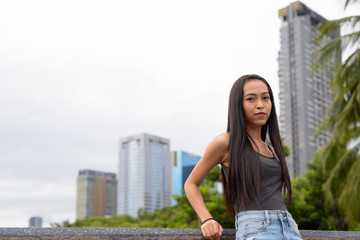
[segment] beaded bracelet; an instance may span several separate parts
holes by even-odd
[[[203,221],[202,224],[202,225],[206,222],[210,220],[214,220],[217,221],[215,219],[211,217],[212,218],[209,218]]]

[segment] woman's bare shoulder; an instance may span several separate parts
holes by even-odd
[[[209,153],[213,154],[212,155],[212,156],[216,156],[217,162],[220,163],[225,163],[226,167],[227,166],[228,158],[228,150],[229,146],[230,134],[228,133],[224,133],[219,135],[210,143],[209,148]]]
[[[228,133],[224,133],[219,135],[212,141],[217,145],[217,146],[221,148],[228,149],[230,138],[230,134]]]

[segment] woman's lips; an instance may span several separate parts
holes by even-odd
[[[262,117],[266,116],[266,114],[262,112],[260,113],[254,114],[257,116]]]

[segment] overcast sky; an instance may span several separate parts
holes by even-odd
[[[256,73],[266,78],[270,82],[276,97],[278,93],[277,56],[280,47],[278,10],[293,1],[280,1],[258,0],[246,1],[180,0],[82,1],[78,0],[44,1],[0,1],[0,227],[27,227],[30,216],[42,216],[45,226],[67,220],[74,221],[76,204],[76,180],[79,169],[92,169],[117,173],[119,138],[144,132],[170,139],[172,150],[183,150],[200,155],[212,139],[226,130],[228,95],[233,82],[243,74]],[[306,5],[329,20],[351,14],[356,11],[343,12],[342,0],[303,0]]]

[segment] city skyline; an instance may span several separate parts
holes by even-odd
[[[0,62],[0,158],[2,165],[0,172],[0,227],[26,227],[30,216],[42,216],[44,227],[67,220],[75,221],[76,177],[79,169],[96,169],[107,172],[117,172],[118,139],[122,136],[145,132],[162,136],[172,141],[172,150],[184,150],[201,156],[207,145],[213,138],[226,130],[228,96],[232,84],[241,74],[256,73],[268,79],[274,91],[274,97],[278,97],[277,56],[280,47],[278,10],[294,1],[271,2],[263,0],[246,2],[188,1],[178,2],[159,0],[151,3],[147,1],[118,2],[106,1],[69,1],[54,2],[38,1],[0,1]],[[355,9],[343,14],[343,3],[333,0],[323,1],[302,1],[309,7],[329,20],[356,13]]]

